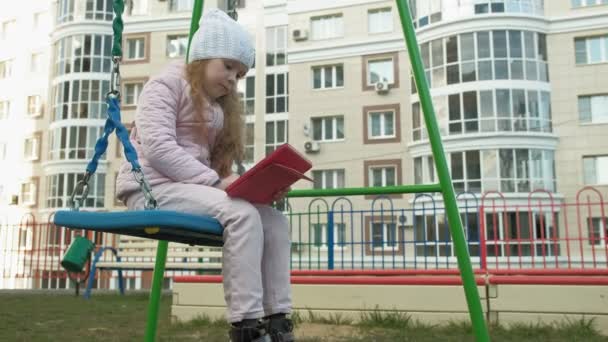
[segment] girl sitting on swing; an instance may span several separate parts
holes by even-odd
[[[213,216],[223,225],[223,283],[228,319],[231,324],[230,339],[234,342],[265,341],[294,341],[293,326],[287,316],[291,311],[290,266],[290,245],[287,219],[282,213],[268,206],[253,205],[243,200],[228,197],[224,189],[238,177],[230,171],[235,160],[241,160],[243,153],[243,133],[242,108],[236,91],[238,82],[254,64],[255,50],[248,33],[222,10],[209,10],[201,19],[200,27],[192,39],[188,63],[172,63],[146,84],[139,98],[135,120],[130,139],[140,158],[142,170],[147,176],[160,208],[193,214]],[[132,210],[143,210],[144,198],[131,171],[131,165],[126,162],[121,165],[117,181],[117,196]],[[282,198],[285,193],[280,193],[276,199]]]

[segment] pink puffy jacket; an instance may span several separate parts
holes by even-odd
[[[196,114],[190,95],[190,88],[185,76],[185,63],[177,62],[171,64],[158,75],[147,82],[140,95],[135,118],[135,123],[129,139],[136,149],[142,170],[151,186],[172,182],[206,185],[212,186],[219,180],[219,176],[210,166],[210,154],[217,135],[223,126],[223,112],[219,104],[207,105],[204,109],[208,134],[205,138],[201,134],[202,118]],[[131,195],[140,188],[131,171],[131,164],[124,160],[120,168],[116,184],[116,195],[123,203]]]

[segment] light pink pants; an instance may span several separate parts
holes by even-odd
[[[228,308],[227,318],[231,323],[247,319],[255,319],[266,315],[291,312],[290,264],[290,245],[287,219],[282,213],[268,206],[253,205],[243,200],[229,198],[224,191],[215,188],[199,185],[176,183],[168,183],[153,187],[153,193],[161,209],[215,217],[223,226],[223,281],[225,300]],[[128,209],[142,210],[144,205],[143,193],[136,192],[127,199]]]

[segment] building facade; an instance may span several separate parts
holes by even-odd
[[[589,185],[604,193],[608,182],[608,143],[601,139],[608,117],[608,82],[601,75],[608,70],[608,2],[600,0],[409,0],[421,53],[456,193],[467,193],[480,201],[483,194],[499,194],[509,206],[526,206],[532,193],[551,198],[556,206],[579,200],[579,189]],[[246,166],[250,166],[287,141],[302,151],[313,162],[312,183],[298,182],[294,188],[338,188],[433,183],[438,181],[395,2],[387,0],[298,1],[294,0],[238,0],[239,21],[250,31],[257,48],[255,65],[239,84],[246,120]],[[0,212],[3,220],[17,222],[26,215],[44,223],[55,210],[68,206],[72,189],[82,175],[104,123],[105,97],[110,85],[112,1],[41,0],[18,13],[7,12],[1,16],[2,46],[13,47],[0,52],[0,162],[7,166],[2,168]],[[356,256],[362,260],[399,252],[407,257],[454,257],[439,197],[416,198],[411,195],[393,195],[380,199],[369,197],[333,198],[311,205],[310,200],[290,200],[291,212],[332,211],[337,207],[363,208],[369,212],[332,222],[334,245],[342,256],[354,240],[370,244]],[[123,122],[129,126],[134,117],[138,96],[147,80],[168,63],[185,59],[193,0],[126,0],[122,65]],[[486,219],[485,239],[497,241],[487,252],[495,256],[507,256],[514,248],[503,240],[513,238],[530,240],[529,244],[518,243],[520,256],[544,255],[556,245],[543,240],[569,235],[555,228],[569,220],[518,208],[494,217],[479,215],[478,201],[472,215],[462,215],[468,241],[480,241],[479,220]],[[114,138],[92,182],[85,208],[95,210],[121,210],[125,207],[115,200],[115,178],[124,156]],[[296,260],[328,254],[327,216],[308,217],[292,233]],[[606,223],[600,214],[593,214],[585,232],[606,239]],[[387,206],[408,208],[400,214],[388,212],[379,223],[371,212]],[[38,45],[28,46],[13,44],[25,30]],[[399,237],[415,245],[408,253],[395,244]],[[205,7],[227,7],[226,1],[205,1]],[[578,248],[582,252],[605,244],[592,242]],[[442,246],[427,246],[427,239],[446,241]],[[480,256],[480,249],[472,243],[471,256]],[[425,212],[431,203],[434,211]]]

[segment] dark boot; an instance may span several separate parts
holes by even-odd
[[[272,342],[295,342],[295,337],[293,331],[293,322],[289,319],[283,314],[276,314],[278,315],[273,315],[267,318],[265,322],[266,324],[266,330],[270,336]]]
[[[229,334],[231,342],[271,342],[270,336],[265,332],[264,327],[259,324],[256,320],[246,320],[246,321],[237,323],[232,326]]]

